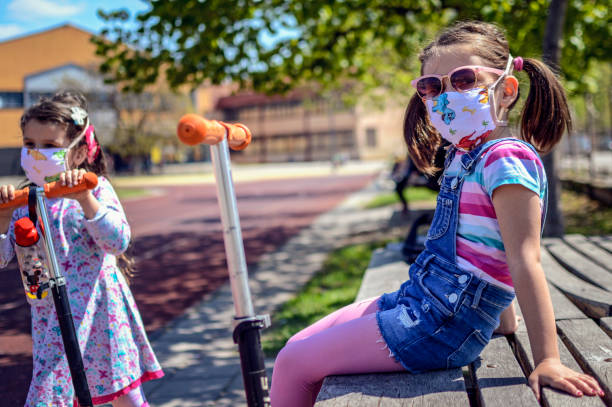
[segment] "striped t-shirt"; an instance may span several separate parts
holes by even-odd
[[[479,277],[509,291],[514,290],[506,259],[505,251],[492,200],[493,191],[498,187],[507,184],[519,184],[538,194],[540,198],[540,207],[544,210],[547,183],[543,164],[536,154],[527,146],[517,141],[509,140],[499,142],[490,147],[486,148],[474,171],[465,178],[460,197],[456,245],[457,251],[457,264],[460,269],[470,272]],[[464,153],[459,149],[445,174],[456,177],[461,166],[460,161]]]

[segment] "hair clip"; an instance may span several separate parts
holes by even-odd
[[[87,157],[88,164],[92,164],[99,153],[100,149],[99,144],[95,141],[94,125],[89,125],[85,132],[85,136],[86,142],[88,148]]]
[[[85,121],[85,119],[88,115],[86,111],[82,108],[78,106],[74,106],[70,108],[71,112],[71,118],[72,118],[75,125],[79,125],[80,126],[84,125]]]

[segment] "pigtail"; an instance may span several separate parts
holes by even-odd
[[[409,155],[418,169],[425,174],[432,175],[439,169],[434,164],[434,158],[441,142],[441,137],[429,121],[425,105],[418,95],[414,94],[410,100],[405,112],[403,132]]]
[[[563,87],[554,73],[546,64],[538,60],[526,57],[523,61],[523,69],[528,75],[530,82],[530,87],[528,96],[521,113],[521,138],[535,146],[541,152],[545,153],[551,150],[560,140],[565,131],[570,132],[572,127],[571,117]]]

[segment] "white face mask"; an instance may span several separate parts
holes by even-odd
[[[497,126],[507,126],[507,121],[498,119],[495,100],[495,90],[498,84],[510,73],[512,57],[510,57],[505,72],[489,87],[479,87],[463,92],[445,92],[430,100],[425,101],[430,121],[442,137],[457,147],[464,150],[470,150],[484,141]]]
[[[426,102],[429,117],[432,124],[443,138],[459,148],[468,150],[480,143],[496,128],[491,112],[491,107],[488,101],[488,89],[476,88],[465,92],[446,92]]]
[[[21,151],[21,165],[28,179],[41,188],[46,183],[59,180],[59,175],[64,172],[70,169],[67,160],[68,153],[72,147],[76,145],[84,135],[84,131],[72,141],[68,147],[62,148],[44,148],[40,149],[23,147]]]

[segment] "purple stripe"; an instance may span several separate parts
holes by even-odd
[[[474,204],[491,205],[490,198],[481,190],[477,192],[468,192],[462,189],[461,196],[461,203]],[[465,183],[464,186],[465,188]]]
[[[462,214],[468,214],[473,215],[490,218],[496,218],[496,214],[493,207],[488,205],[483,205],[466,203],[460,202],[459,213]]]
[[[457,240],[457,255],[472,264],[477,268],[490,276],[496,280],[501,282],[511,287],[513,287],[512,279],[506,263],[500,261],[488,256],[483,255],[483,253],[476,251],[471,247]]]
[[[485,168],[496,161],[503,158],[512,158],[531,161],[536,163],[540,168],[542,165],[536,155],[530,150],[520,149],[513,146],[509,146],[505,148],[499,148],[492,151],[487,157],[485,164]]]

